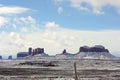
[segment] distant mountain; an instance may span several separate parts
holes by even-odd
[[[81,59],[112,59],[117,58],[111,54],[110,54],[109,50],[104,47],[105,46],[100,45],[96,45],[92,47],[85,46],[81,47],[80,47],[79,51],[74,57],[74,58]]]
[[[109,51],[109,50],[104,47],[105,46],[100,45],[96,45],[92,47],[84,46],[80,47],[78,52],[76,54],[72,54],[67,52],[65,48],[62,53],[58,54],[57,54],[54,56],[49,56],[48,54],[44,53],[44,48],[39,48],[33,49],[33,52],[31,47],[30,49],[29,47],[28,52],[20,52],[17,54],[17,58],[20,59],[35,59],[33,60],[42,59],[118,59],[118,58],[112,55]]]

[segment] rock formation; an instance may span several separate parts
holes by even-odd
[[[85,46],[81,47],[80,46],[79,52],[105,52],[109,53],[108,49],[105,49],[105,47],[101,45],[96,45],[92,47]]]
[[[21,52],[17,53],[17,58],[22,58],[28,56],[28,52]]]
[[[84,59],[108,59],[115,58],[115,56],[114,56],[108,52],[110,51],[103,46],[101,45],[96,45],[92,47],[84,46],[83,46],[79,48],[79,52],[75,55],[75,58]]]
[[[47,59],[51,58],[55,59],[53,58],[58,59],[73,59],[71,58],[78,59],[110,59],[117,58],[111,54],[110,54],[109,50],[104,47],[105,46],[100,45],[96,45],[92,47],[87,46],[83,46],[79,48],[79,52],[75,54],[68,53],[66,49],[64,49],[62,53],[58,54],[57,54],[54,56],[50,56],[44,52],[44,48],[38,48],[32,49],[31,46],[28,50],[28,52],[20,52],[17,54],[17,58],[21,58],[32,59],[40,59],[44,58]]]
[[[65,48],[62,53],[56,55],[55,58],[60,59],[64,59],[67,58],[65,59],[69,58],[73,58],[74,54],[68,53]]]
[[[0,56],[0,60],[2,60],[2,56]]]
[[[12,55],[8,56],[8,59],[11,60],[12,60]]]
[[[44,48],[38,48],[32,49],[31,46],[28,50],[29,55],[35,55],[44,53]]]

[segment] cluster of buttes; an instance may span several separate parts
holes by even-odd
[[[92,47],[87,46],[83,46],[79,48],[79,53],[82,52],[105,52],[109,53],[109,50],[104,47],[105,46],[100,45],[96,45]],[[28,47],[28,52],[19,52],[17,55],[17,57],[24,57],[29,55],[33,56],[39,54],[43,54],[41,53],[45,54],[44,49],[45,48],[36,48],[34,49],[30,47],[29,49]],[[65,51],[67,50],[65,49],[64,49],[63,54],[68,52]]]

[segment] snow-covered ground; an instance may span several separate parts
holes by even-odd
[[[43,59],[35,60],[37,59],[27,60],[1,60],[0,63],[0,67],[4,67],[8,68],[6,67],[11,68],[9,67],[15,68],[13,67],[17,68],[15,67],[21,68],[19,67],[23,68],[22,67],[24,68],[25,67],[29,68],[44,67],[40,65],[20,65],[18,64],[27,62],[38,63],[44,63],[42,62],[48,63],[50,62],[58,66],[52,67],[56,69],[58,68],[58,69],[60,68],[65,69],[63,68],[67,69],[66,68],[70,69],[69,68],[73,69],[73,65],[75,61],[77,64],[77,68],[78,70],[85,69],[101,69],[99,70],[103,69],[112,70],[120,69],[120,60],[108,60],[104,59],[106,60],[102,59],[53,59],[49,58],[51,59],[41,58]]]
[[[0,63],[0,71],[1,73],[2,69],[5,69],[4,72],[8,70],[8,74],[11,70],[11,73],[14,73],[14,68],[19,70],[15,70],[16,73],[17,71],[19,72],[14,75],[14,74],[10,76],[3,74],[0,73],[0,77],[8,78],[8,79],[4,79],[6,80],[10,80],[9,77],[10,78],[15,78],[11,80],[70,80],[74,80],[74,62],[76,62],[77,69],[79,80],[111,80],[120,80],[120,60],[114,60],[98,59],[58,59],[48,58],[50,59],[44,58],[42,58],[37,60],[36,59],[28,60],[1,60]],[[48,63],[50,62],[56,65],[57,66],[45,66],[37,64],[38,65],[20,65],[20,63],[27,63],[25,62],[38,63]],[[22,78],[17,76],[22,76],[18,74],[22,71],[25,71],[27,70],[34,73],[34,75],[31,74],[31,78],[29,75],[26,74],[30,74],[27,72],[27,73],[25,72],[26,76],[24,76],[22,77],[26,77],[23,79]],[[2,78],[0,79],[1,80],[2,80]],[[10,67],[10,71],[9,69]],[[35,74],[34,72],[35,70]],[[50,78],[51,76],[51,79]]]

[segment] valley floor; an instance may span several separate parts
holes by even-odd
[[[42,59],[40,60],[9,60],[11,61],[6,60],[0,61],[0,80],[76,80],[74,79],[75,75],[74,66],[74,62],[76,62],[77,69],[77,73],[79,80],[120,80],[120,60],[66,60],[68,59],[62,60],[46,60]]]

